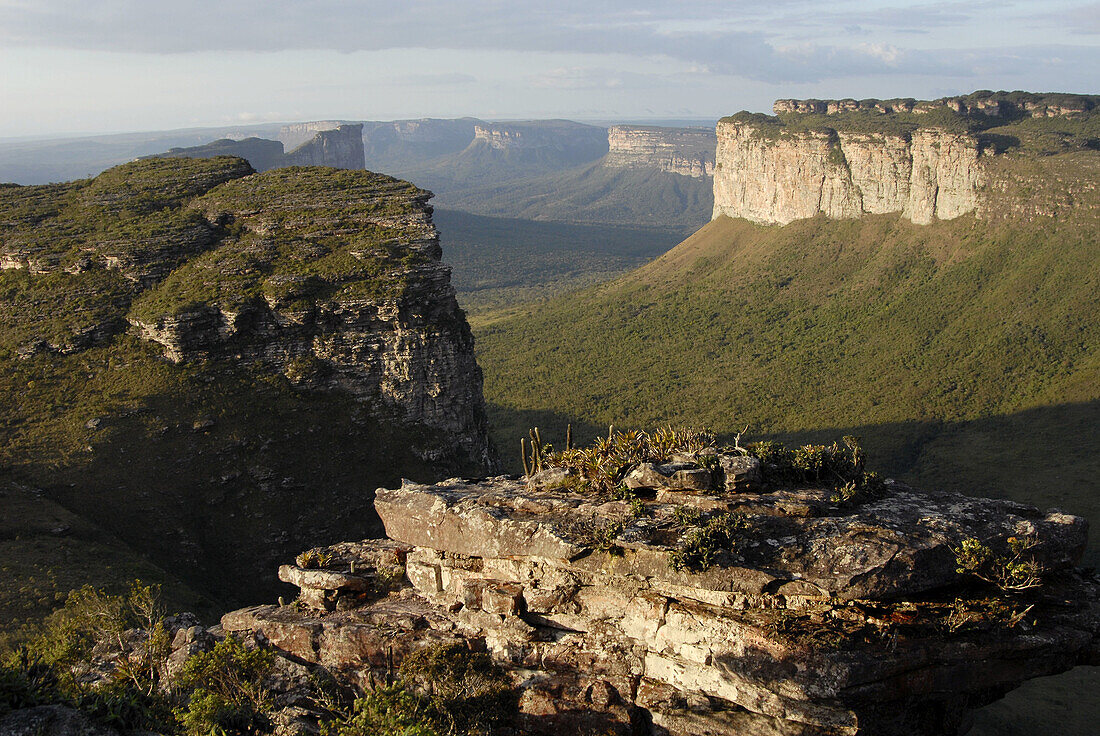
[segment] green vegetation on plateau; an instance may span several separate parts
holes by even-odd
[[[362,494],[405,477],[431,479],[436,472],[409,448],[426,439],[369,402],[359,401],[340,389],[312,390],[305,358],[293,371],[217,353],[193,355],[177,365],[164,360],[162,346],[133,335],[131,322],[154,323],[192,307],[309,309],[315,305],[395,296],[407,288],[410,273],[432,257],[408,243],[424,236],[427,225],[417,224],[428,194],[404,182],[368,172],[293,167],[256,175],[241,158],[209,159],[150,159],[120,166],[92,179],[61,185],[0,188],[0,333],[0,550],[0,636],[8,636],[50,608],[75,583],[111,587],[136,576],[166,584],[171,599],[193,609],[205,596],[223,606],[270,598],[276,586],[273,561],[315,543],[367,536],[376,528]]]
[[[511,449],[528,426],[539,425],[546,436],[561,436],[568,421],[582,440],[607,428],[679,424],[706,425],[728,436],[749,426],[751,436],[785,435],[804,440],[846,434],[861,436],[874,466],[919,484],[985,495],[1003,495],[1100,519],[1100,501],[1094,491],[1100,463],[1094,449],[1100,442],[1100,311],[1093,308],[1100,287],[1096,156],[1090,151],[1043,157],[1009,154],[994,175],[1001,215],[984,220],[969,216],[919,227],[892,215],[848,220],[811,219],[776,228],[720,217],[657,260],[616,281],[536,306],[502,320],[485,320],[476,337],[498,446]],[[504,457],[518,468],[517,451]]]
[[[858,107],[828,114],[821,112],[782,112],[776,115],[742,112],[726,117],[721,121],[751,125],[759,136],[772,139],[787,135],[811,132],[834,134],[840,132],[909,137],[918,129],[932,128],[974,135],[982,147],[1001,152],[1008,150],[1033,154],[1048,155],[1076,150],[1100,148],[1100,116],[1094,112],[1100,102],[1100,95],[1036,94],[1021,92],[995,92],[983,91],[952,99],[967,108],[960,112],[944,105],[936,105],[923,112],[908,112],[897,103],[922,104],[914,100],[865,100],[855,103]],[[1080,111],[1046,117],[1030,117],[1025,105],[1051,106]],[[999,108],[996,112],[979,109],[982,104]],[[881,104],[893,109],[884,113],[876,106]]]

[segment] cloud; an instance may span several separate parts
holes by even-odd
[[[1003,56],[1004,45],[990,48],[923,49],[888,41],[865,44],[867,31],[900,33],[988,25],[989,17],[1003,2],[948,2],[889,5],[841,0],[828,11],[810,0],[663,2],[659,0],[559,0],[552,4],[518,3],[513,0],[408,0],[401,2],[375,0],[199,0],[183,3],[148,0],[0,0],[0,46],[39,46],[164,54],[210,51],[249,52],[326,49],[344,52],[419,48],[437,50],[538,52],[616,57],[607,67],[625,65],[621,57],[669,59],[682,66],[764,83],[812,83],[855,76],[894,74],[970,77]],[[615,71],[589,72],[567,64],[536,76],[531,82],[540,86],[578,89],[615,85]],[[406,84],[420,86],[472,83],[465,75],[423,74],[404,77]],[[1081,7],[1085,29],[1100,25],[1098,4]],[[1100,51],[1068,46],[1069,54],[1095,64]],[[791,34],[796,26],[804,42],[796,45]]]
[[[392,78],[393,83],[400,85],[423,87],[451,87],[476,83],[478,78],[469,74],[454,72],[452,73],[417,73],[401,75]]]
[[[609,69],[575,67],[559,67],[540,74],[528,76],[527,81],[531,86],[539,88],[572,89],[609,89],[620,88],[624,86],[624,75]]]

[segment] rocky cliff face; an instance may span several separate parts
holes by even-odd
[[[487,650],[515,674],[525,733],[582,732],[598,723],[602,733],[729,736],[794,734],[942,736],[966,730],[967,710],[990,702],[1029,678],[1100,662],[1100,582],[1072,568],[1086,541],[1083,519],[1006,502],[919,491],[893,482],[867,497],[845,500],[835,491],[806,485],[766,486],[760,461],[734,452],[707,464],[687,455],[664,465],[643,463],[625,474],[634,502],[569,491],[570,474],[555,467],[523,480],[497,478],[474,484],[452,480],[433,486],[410,484],[377,493],[376,506],[391,539],[339,545],[321,551],[325,570],[283,565],[279,577],[301,588],[298,607],[258,606],[223,616],[221,630],[254,636],[293,656],[344,675],[365,688],[382,679],[406,654],[427,646],[456,641]],[[974,588],[960,572],[960,550],[1004,547],[1026,545],[1025,557],[1044,571],[1041,592],[1029,597]],[[395,592],[380,591],[378,580],[402,571]]]
[[[313,138],[285,154],[282,166],[326,166],[345,169],[365,169],[365,160],[362,133],[363,124],[341,125],[333,130],[323,130],[316,133]]]
[[[246,159],[254,169],[261,172],[288,166],[324,166],[346,169],[365,169],[365,157],[361,124],[351,125],[323,122],[284,126],[280,139],[295,141],[308,136],[288,153],[284,152],[284,143],[260,138],[248,138],[241,140],[222,139],[205,145],[169,149],[167,153],[148,158],[209,158],[219,156],[234,156]]]
[[[810,131],[775,134],[771,129],[748,122],[720,121],[717,127],[717,147],[714,189],[715,201],[714,216],[740,217],[764,224],[781,224],[821,214],[834,218],[858,217],[864,214],[898,213],[916,223],[927,224],[936,219],[951,219],[976,210],[984,177],[981,152],[975,136],[938,129],[917,130],[910,135],[898,135],[828,131]]]
[[[26,399],[3,407],[0,464],[66,507],[85,515],[204,592],[229,601],[272,590],[271,560],[302,538],[335,540],[379,523],[363,500],[386,478],[482,474],[493,468],[473,339],[441,259],[427,191],[372,172],[313,167],[278,168],[258,175],[241,158],[146,159],[105,172],[95,179],[50,187],[0,187],[0,368],[5,393],[21,385]],[[67,410],[53,411],[62,395]]]
[[[705,178],[713,175],[716,140],[714,133],[705,129],[652,127],[619,125],[608,128],[609,151],[604,161],[607,166],[622,168],[650,168],[697,178]]]
[[[247,247],[266,238],[327,242],[325,258],[341,251],[364,270],[345,267],[333,278],[321,280],[314,274],[286,269],[275,254],[257,256],[254,273],[268,272],[260,287],[261,299],[242,300],[239,294],[199,305],[182,305],[159,314],[164,292],[183,286],[174,280],[139,301],[137,313],[129,318],[144,338],[164,345],[166,357],[177,363],[229,352],[273,366],[295,381],[305,363],[315,381],[345,390],[364,401],[380,401],[405,422],[427,429],[434,438],[417,450],[427,460],[464,456],[479,466],[491,467],[481,395],[481,374],[473,355],[473,340],[450,283],[450,269],[440,263],[439,235],[431,221],[430,194],[399,181],[368,173],[330,179],[274,172],[213,191],[194,204],[209,222],[232,222],[243,229],[233,247]],[[267,196],[265,187],[283,189],[285,196]],[[316,300],[316,294],[336,288],[330,299]]]

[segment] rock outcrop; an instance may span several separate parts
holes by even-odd
[[[0,188],[0,263],[5,296],[0,301],[0,367],[32,393],[9,409],[4,460],[29,485],[96,523],[209,595],[242,604],[278,586],[271,563],[300,548],[302,539],[333,542],[381,526],[369,503],[373,488],[407,477],[422,479],[491,472],[493,460],[472,336],[443,263],[428,192],[382,174],[317,167],[290,167],[256,174],[242,158],[144,159],[109,170],[94,179],[52,186]],[[27,445],[20,434],[28,427],[53,434],[57,421],[73,424],[64,442]],[[65,414],[52,409],[62,394],[71,402]],[[124,391],[100,388],[117,381]]]
[[[834,218],[850,218],[868,214],[897,213],[920,225],[938,219],[951,219],[976,210],[984,177],[981,151],[975,136],[933,128],[917,130],[910,135],[863,133],[829,130],[786,133],[765,125],[732,120],[718,122],[716,164],[714,180],[714,216],[727,215],[765,224],[783,224],[821,214]]]
[[[481,373],[473,354],[473,339],[450,282],[450,269],[440,262],[442,252],[427,202],[431,195],[404,182],[368,172],[311,176],[273,171],[216,189],[191,205],[209,222],[233,222],[240,235],[224,248],[252,251],[250,265],[233,276],[255,280],[261,299],[223,289],[221,299],[189,304],[173,297],[190,285],[185,280],[171,280],[139,301],[129,320],[143,338],[163,345],[166,357],[178,363],[229,353],[276,368],[294,382],[345,390],[359,399],[388,407],[402,421],[428,430],[435,438],[418,450],[426,460],[436,461],[456,453],[488,468],[492,465],[481,393]],[[304,255],[347,257],[351,264],[315,272],[262,247],[264,239],[299,242]],[[218,260],[217,250],[206,257]]]
[[[302,605],[249,607],[223,616],[222,630],[249,633],[304,661],[322,665],[366,687],[383,680],[408,652],[441,642],[462,641],[486,649],[515,675],[527,732],[563,733],[597,721],[606,733],[683,735],[808,734],[953,734],[965,729],[968,710],[993,701],[1028,678],[1100,662],[1100,582],[1072,568],[1085,543],[1086,523],[1079,518],[1008,502],[918,491],[896,482],[870,497],[842,499],[830,490],[799,485],[770,489],[747,477],[744,462],[695,467],[712,479],[689,490],[661,486],[629,503],[545,487],[562,480],[548,473],[526,480],[503,478],[379,489],[375,503],[390,538],[315,550],[328,564],[326,571],[283,566],[279,577],[303,588]],[[1028,597],[973,587],[960,572],[959,551],[972,545],[1000,550],[1021,540],[1045,582]],[[749,491],[724,492],[730,480]],[[702,547],[710,557],[684,560]]]
[[[1022,192],[1011,202],[1001,195],[1027,167],[1016,173],[996,164],[1006,150],[1043,155],[1095,149],[1086,121],[1100,109],[1100,95],[980,91],[968,95],[925,101],[910,99],[776,100],[773,116],[739,113],[718,122],[713,217],[727,215],[765,224],[783,224],[821,214],[833,218],[851,218],[869,214],[897,213],[915,223],[925,224],[970,213],[995,218],[1012,211],[1052,211],[1057,205],[1036,205],[1029,192]],[[1046,122],[1031,119],[1065,118],[1077,124],[1066,129],[1053,119]]]
[[[706,129],[616,125],[608,129],[609,151],[603,162],[608,166],[622,168],[650,168],[696,178],[705,178],[713,175],[716,140],[714,132]]]

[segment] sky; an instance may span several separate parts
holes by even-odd
[[[1057,0],[914,2],[903,0],[691,0],[557,0],[553,2],[482,0],[193,0],[0,0],[0,137],[72,133],[115,132],[305,120],[476,116],[489,119],[566,118],[579,120],[712,119],[741,110],[768,111],[774,99],[784,97],[937,97],[983,89],[1100,93],[1100,2]]]

